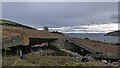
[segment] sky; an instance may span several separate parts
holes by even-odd
[[[5,19],[17,22],[23,24],[35,27],[41,27],[45,26],[52,27],[66,27],[79,26],[83,25],[100,24],[105,24],[117,23],[118,21],[118,3],[116,2],[3,2],[2,5],[2,18]]]
[[[0,0],[3,2],[118,2],[120,0]]]
[[[118,16],[117,18],[118,12],[118,6],[117,2],[85,2],[54,2],[55,3],[46,2],[48,3],[44,2],[4,2],[2,5],[2,18],[4,19],[8,19],[19,22],[24,24],[28,24],[29,25],[38,27],[41,26],[55,27],[68,26],[79,25],[83,24],[98,23],[104,23],[117,22]]]

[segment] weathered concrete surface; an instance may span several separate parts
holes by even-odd
[[[65,39],[63,40],[57,40],[52,43],[53,45],[59,48],[71,51],[82,55],[86,55],[90,53],[98,54],[102,53],[96,50],[85,46],[81,44],[79,44],[75,42],[70,40]]]
[[[116,59],[120,59],[120,57],[116,55],[111,55],[99,54],[92,54],[88,55],[96,58],[105,58]]]
[[[2,43],[2,48],[7,49],[8,47],[17,46],[21,45],[26,46],[32,45],[39,44],[46,42],[50,42],[54,40],[57,40],[57,38],[31,38],[25,35],[26,34],[20,34],[22,35],[9,39],[11,40],[7,40],[3,42]]]
[[[106,61],[111,63],[114,62],[120,61],[120,56],[115,55],[111,55],[99,54],[88,54],[90,55],[86,55],[94,58],[94,59],[102,61],[102,60],[106,60]]]
[[[66,37],[66,40],[70,43],[72,43],[88,51],[92,53],[102,53],[100,51],[89,47],[86,47],[86,46],[75,41],[71,39],[67,39]]]
[[[60,49],[60,50],[72,55],[75,57],[81,57],[81,55],[79,55],[79,54],[68,50],[62,49]]]
[[[46,42],[51,43],[49,42],[59,39],[57,38],[44,37],[45,38],[29,38],[29,44],[30,46],[38,44],[41,44]]]
[[[98,51],[95,49],[87,47],[86,46],[79,43],[73,40],[69,39],[66,40],[70,43],[76,44],[75,45],[79,46],[88,51],[92,53],[89,53],[85,56],[90,56],[96,59],[104,60],[104,59],[108,61],[119,61],[120,59],[120,55],[111,55],[105,54],[101,52],[98,50]]]

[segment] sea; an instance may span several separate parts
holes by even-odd
[[[115,43],[120,43],[120,36],[105,36],[105,33],[65,33],[66,36],[71,37],[75,37],[85,39],[83,38],[88,38],[92,40],[100,41],[108,43],[112,43],[117,44]]]

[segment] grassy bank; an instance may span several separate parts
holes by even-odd
[[[63,56],[42,56],[35,54],[30,54],[25,56],[27,57],[25,59],[21,59],[17,56],[15,56],[3,57],[3,66],[101,66],[106,65],[102,63],[97,61],[92,60],[88,62],[82,62],[81,59],[75,57]]]

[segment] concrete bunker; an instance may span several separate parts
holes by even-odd
[[[2,42],[2,55],[4,56],[5,55],[9,56],[10,55],[20,55],[18,56],[24,55],[31,52],[32,48],[32,46],[37,45],[37,44],[40,45],[44,46],[42,43],[48,42],[48,46],[50,42],[58,39],[56,38],[51,38],[47,37],[49,38],[43,38],[45,37],[41,38],[29,37],[25,34],[20,34],[22,35],[13,38],[9,40]]]

